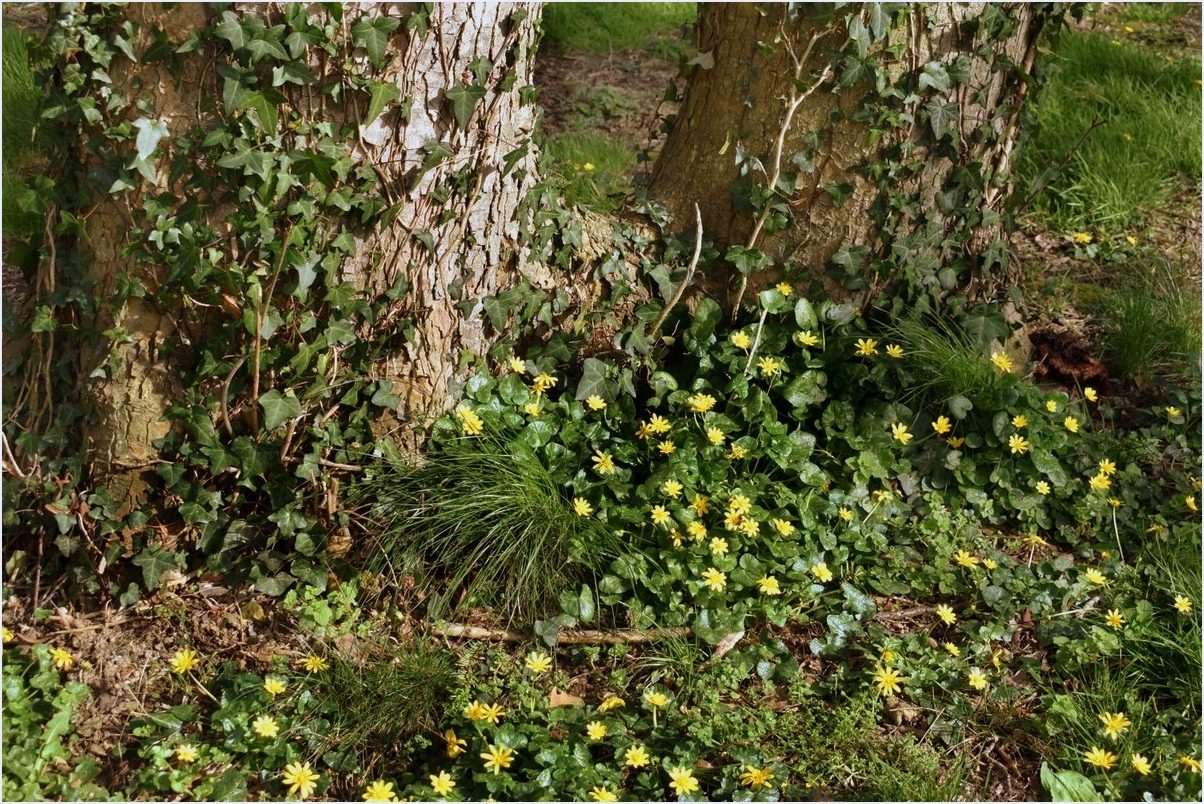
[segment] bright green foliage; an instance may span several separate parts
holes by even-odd
[[[72,746],[77,707],[90,696],[88,688],[75,680],[64,681],[62,672],[53,666],[50,644],[34,644],[27,651],[5,646],[3,667],[3,798],[8,801],[30,801],[64,799],[80,801],[109,801],[109,793],[91,781],[102,771],[95,760],[88,756],[77,756]]]
[[[693,23],[697,17],[696,3],[625,3],[620,6],[601,3],[550,3],[544,8],[542,20],[546,39],[563,50],[578,50],[600,53],[606,53],[631,47],[645,47],[653,40]]]

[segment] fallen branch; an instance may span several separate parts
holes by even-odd
[[[586,645],[609,644],[643,644],[665,639],[684,637],[692,632],[687,626],[646,631],[628,630],[623,629],[612,631],[589,630],[563,631],[558,634],[558,644],[582,644]],[[448,623],[434,625],[433,629],[436,634],[450,638],[480,639],[497,641],[520,642],[533,641],[534,636],[507,629],[499,629]]]
[[[649,333],[649,340],[654,342],[657,337],[664,322],[672,310],[679,302],[683,296],[694,275],[700,258],[703,239],[703,226],[699,206],[695,202],[697,229],[694,253],[684,278],[678,287],[672,299],[662,310]]]

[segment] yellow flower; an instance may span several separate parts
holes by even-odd
[[[683,489],[683,485],[675,479],[669,478],[662,485],[662,491],[668,496],[675,499],[679,497]]]
[[[263,689],[270,695],[274,696],[282,693],[286,691],[286,684],[282,679],[275,677],[269,677],[264,679]]]
[[[747,454],[747,450],[739,445],[733,444],[729,453],[725,457],[730,460],[738,460],[744,458]]]
[[[533,673],[537,675],[541,675],[551,669],[553,663],[551,657],[546,654],[537,651],[528,655],[525,661],[525,667]]]
[[[670,786],[679,796],[684,795],[688,795],[700,789],[700,783],[693,775],[692,769],[680,767],[675,767],[669,770],[670,782]]]
[[[777,375],[781,370],[784,364],[772,357],[765,356],[758,360],[758,367],[764,376],[772,377]]]
[[[774,517],[770,522],[780,535],[785,536],[789,536],[794,533],[795,529],[791,523]]]
[[[1024,542],[1034,546],[1039,545],[1046,545],[1047,543],[1043,538],[1036,534],[1032,534],[1024,539]]]
[[[257,735],[266,739],[273,739],[279,734],[279,726],[275,719],[267,715],[261,715],[252,722],[251,728]]]
[[[887,355],[893,358],[898,359],[904,357],[904,351],[902,347],[896,344],[888,344],[885,348]]]
[[[1125,623],[1125,619],[1118,609],[1113,609],[1108,611],[1105,617],[1105,622],[1111,627],[1119,630]]]
[[[534,380],[533,385],[537,393],[542,393],[555,386],[558,380],[546,372],[541,372]]]
[[[724,442],[726,437],[723,431],[717,427],[708,427],[706,430],[706,435],[709,443],[716,446],[721,446]]]
[[[729,545],[726,539],[719,537],[713,537],[709,544],[709,549],[712,555],[721,556],[726,554],[729,550]]]
[[[673,454],[676,450],[676,444],[671,440],[664,440],[657,446],[660,453],[667,455]]]
[[[508,364],[511,370],[516,374],[522,375],[526,373],[527,369],[524,361],[517,357],[518,356],[511,355],[508,360]]]
[[[871,356],[877,353],[877,341],[873,339],[859,339],[856,343],[856,354],[863,356]]]
[[[748,514],[751,510],[751,500],[746,496],[737,492],[729,498],[727,505],[727,510],[732,513],[739,514]]]
[[[800,345],[807,347],[812,347],[818,345],[820,341],[819,337],[815,335],[809,330],[802,330],[794,336],[795,341]]]
[[[1114,508],[1118,508],[1123,506],[1125,504],[1119,499],[1111,496],[1108,500],[1109,505]]]
[[[489,751],[479,754],[481,758],[486,760],[485,765],[485,769],[492,772],[494,775],[498,775],[502,769],[507,768],[513,763],[513,750],[508,747],[494,744],[488,746]]]
[[[850,509],[841,507],[838,512],[839,517],[846,522],[851,522],[854,517],[853,513]]]
[[[650,416],[649,426],[653,434],[663,434],[669,432],[672,428],[672,424],[665,418],[655,413]]]
[[[791,284],[787,282],[781,282],[776,285],[776,289],[784,296],[788,296],[792,294],[793,288]]]
[[[942,435],[949,432],[952,428],[951,421],[946,416],[941,415],[934,421],[932,427],[935,432]]]
[[[1111,769],[1119,761],[1119,757],[1112,753],[1102,750],[1097,747],[1094,747],[1084,755],[1084,761],[1103,770]]]
[[[484,704],[479,701],[475,700],[464,709],[464,716],[473,721],[488,720],[492,725],[497,725],[504,711],[498,704]]]
[[[956,563],[963,567],[971,567],[978,564],[978,558],[963,549],[957,552],[954,556]]]
[[[1152,769],[1149,760],[1141,754],[1134,754],[1131,758],[1131,765],[1135,771],[1142,775],[1149,775]]]
[[[698,520],[694,520],[687,525],[686,529],[688,534],[692,537],[695,542],[699,542],[708,534],[704,523]]]
[[[811,566],[810,571],[813,576],[821,583],[826,583],[831,581],[835,577],[825,562],[819,562]]]
[[[944,604],[937,605],[935,610],[940,619],[945,623],[951,625],[955,623],[957,619],[957,617],[951,606]]]
[[[1116,472],[1116,467],[1115,463],[1108,459],[1101,459],[1098,464],[1098,469],[1099,473],[1108,476],[1110,476]]]
[[[1028,440],[1018,435],[1014,434],[1009,438],[1009,446],[1013,454],[1022,454],[1028,450],[1030,446]]]
[[[297,762],[286,765],[283,780],[284,784],[288,786],[288,792],[302,799],[306,799],[316,791],[319,776],[308,763]]]
[[[654,525],[663,525],[671,520],[671,515],[665,507],[661,505],[657,505],[652,507],[650,516],[651,520]]]
[[[1111,487],[1111,480],[1105,475],[1101,473],[1093,476],[1089,480],[1089,484],[1092,489],[1099,490],[1105,490]]]
[[[896,423],[892,425],[892,435],[894,439],[904,444],[912,440],[913,435],[908,432],[906,424],[900,423]]]
[[[363,793],[363,800],[366,802],[394,802],[398,800],[393,788],[393,784],[382,780],[376,780],[367,786]],[[450,775],[447,779],[451,786],[446,789],[450,792],[450,787],[454,787],[454,782],[450,782]],[[432,786],[434,786],[434,780],[439,777],[431,776],[432,782]],[[440,793],[436,788],[436,793],[442,795],[447,795],[447,793]],[[445,772],[440,776],[446,776]]]
[[[1053,399],[1046,400],[1045,406],[1046,410],[1051,413],[1056,413],[1058,409],[1057,401]]]
[[[454,759],[465,752],[467,747],[467,741],[458,737],[453,729],[448,729],[444,734],[446,746],[446,753],[449,758]]]
[[[652,691],[646,694],[645,699],[649,705],[655,708],[661,708],[667,705],[669,700],[665,693],[658,691]]]
[[[1037,482],[1034,487],[1037,492],[1042,495],[1048,495],[1051,490],[1049,483],[1043,480]]]
[[[456,783],[447,771],[443,770],[437,775],[430,775],[429,778],[433,792],[437,795],[445,797],[449,795],[454,788]]]
[[[1186,495],[1185,498],[1185,504],[1190,510],[1194,512],[1199,511],[1193,495]]]
[[[779,582],[775,577],[767,575],[758,581],[759,590],[763,594],[769,596],[776,596],[781,594],[781,590]]]
[[[599,396],[595,395],[590,395],[585,401],[587,406],[592,410],[596,411],[605,409],[607,405],[606,400]]]
[[[746,518],[739,524],[739,530],[749,537],[756,537],[760,531],[760,523],[754,519]]]
[[[598,451],[592,458],[595,465],[594,468],[599,475],[605,475],[615,473],[617,469],[609,453]]]
[[[686,398],[687,404],[694,413],[705,413],[712,409],[716,403],[716,399],[708,394],[698,393]]]
[[[881,694],[891,696],[900,691],[903,683],[906,679],[891,668],[878,666],[872,680]]]
[[[759,787],[771,787],[770,782],[774,781],[774,776],[770,768],[757,768],[746,765],[739,778],[741,783],[754,791]]]
[[[942,646],[949,654],[955,658],[960,658],[961,652],[960,647],[953,643],[946,643]]]
[[[985,568],[989,570],[993,570],[997,568],[998,564],[995,560],[988,558],[984,558],[982,562]]]
[[[177,746],[174,750],[174,758],[179,762],[186,764],[190,764],[196,761],[199,755],[197,747],[191,744],[184,743]]]
[[[1091,234],[1087,232],[1077,232],[1073,234],[1073,239],[1076,244],[1084,245],[1092,243],[1093,238]]]
[[[310,673],[316,673],[324,671],[328,669],[328,664],[324,658],[313,655],[301,658],[298,663],[300,667]]]
[[[1104,725],[1104,732],[1107,737],[1114,740],[1121,734],[1128,730],[1132,726],[1132,722],[1122,713],[1103,713],[1098,716],[1101,721]]]
[[[604,714],[613,710],[625,707],[625,702],[621,697],[615,696],[609,696],[598,706],[598,712]]]
[[[1166,415],[1170,418],[1174,418],[1181,415],[1181,411],[1177,408],[1173,406],[1168,406],[1165,410]]]
[[[188,649],[184,649],[175,653],[169,661],[172,671],[177,674],[183,674],[194,668],[198,663],[198,657],[195,651]]]
[[[710,511],[710,499],[704,495],[696,495],[690,504],[690,506],[698,516],[704,516]]]
[[[743,349],[748,349],[752,343],[751,337],[743,331],[736,331],[730,337],[731,343],[738,348]]]
[[[582,170],[585,172],[592,172],[595,170],[595,166],[591,162],[587,162],[582,165]]]
[[[1083,388],[1083,396],[1087,401],[1092,402],[1096,402],[1098,398],[1097,393],[1094,388],[1090,387]]]
[[[947,444],[954,449],[958,449],[964,444],[965,440],[963,437],[953,437],[946,439]]]
[[[477,413],[470,409],[466,408],[459,408],[455,411],[461,420],[463,431],[469,435],[476,435],[483,431],[483,421]]]
[[[579,497],[575,497],[572,504],[574,512],[581,517],[588,517],[595,511],[592,505],[587,499]]]
[[[991,357],[991,362],[1002,372],[1009,373],[1013,370],[1013,365],[1009,356],[1003,352],[994,352]]]
[[[1072,433],[1077,433],[1079,429],[1079,422],[1072,416],[1067,416],[1063,423],[1066,430]]]
[[[592,741],[599,741],[605,738],[608,733],[608,728],[605,724],[598,721],[592,721],[586,725],[586,731],[588,739]]]
[[[1201,773],[1201,762],[1193,757],[1186,755],[1181,755],[1177,758],[1179,763],[1190,771],[1198,774]]]
[[[882,664],[889,665],[893,663],[897,657],[894,651],[888,648],[882,650],[881,659]]]
[[[1026,427],[1028,423],[1027,417],[1022,414],[1014,416],[1011,422],[1014,427],[1018,429]]]
[[[590,789],[589,794],[590,798],[594,801],[601,802],[616,802],[619,800],[616,794],[608,789],[603,784]]]
[[[2,634],[2,642],[7,643],[13,641],[15,638],[15,633],[6,627],[0,627],[0,634]]]
[[[1129,235],[1125,238],[1127,243],[1131,246],[1136,246],[1138,241],[1134,236]]]
[[[641,745],[632,745],[624,752],[625,766],[638,768],[650,764],[650,757],[646,748]]]
[[[541,412],[541,407],[537,401],[527,403],[524,407],[524,411],[527,415],[534,416],[538,416]]]
[[[703,585],[715,592],[720,592],[724,590],[726,585],[726,578],[725,574],[717,569],[712,567],[703,572]]]
[[[1086,581],[1093,585],[1099,586],[1107,584],[1107,579],[1097,568],[1088,568],[1083,575]]]
[[[980,691],[985,690],[990,686],[986,674],[977,668],[971,668],[967,675],[968,684],[973,688]]]
[[[1192,609],[1192,601],[1184,595],[1178,594],[1175,598],[1175,603],[1174,603],[1176,610],[1182,613],[1189,613]]]
[[[71,653],[64,649],[60,648],[53,648],[50,652],[50,656],[53,666],[60,670],[68,670],[74,665],[75,660]]]

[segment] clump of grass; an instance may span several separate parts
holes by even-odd
[[[1106,34],[1064,32],[1055,55],[1043,64],[1051,78],[1032,109],[1039,126],[1033,140],[1020,152],[1019,171],[1031,184],[1066,157],[1097,118],[1105,122],[1090,134],[1058,177],[1039,194],[1033,209],[1051,217],[1054,228],[1069,230],[1100,228],[1119,230],[1166,202],[1181,180],[1198,180],[1201,173],[1201,101],[1199,88],[1200,60],[1191,58],[1165,58],[1157,51]]]
[[[693,22],[697,17],[697,3],[550,3],[545,6],[542,21],[546,39],[565,51],[573,50],[602,53],[633,47],[644,47],[671,36],[677,36],[683,26]]]
[[[636,152],[625,143],[597,130],[567,131],[546,143],[545,151],[555,165],[554,169],[567,179],[564,195],[566,203],[578,205],[601,212],[617,210],[628,188],[629,178],[636,166]]]
[[[18,30],[4,30],[0,60],[2,67],[3,89],[2,97],[3,113],[2,139],[3,167],[3,211],[4,233],[14,236],[23,236],[39,231],[42,224],[41,216],[21,210],[18,200],[24,192],[26,179],[35,173],[38,160],[34,146],[33,137],[43,96],[30,65],[27,49],[28,34]]]
[[[1198,363],[1200,355],[1201,323],[1199,294],[1184,291],[1190,285],[1184,271],[1177,271],[1168,264],[1163,264],[1150,275],[1129,278],[1116,287],[1103,290],[1096,298],[1090,309],[1102,326],[1104,334],[1103,357],[1112,375],[1126,378],[1139,388],[1147,386],[1159,377],[1181,379],[1191,375],[1191,365]]]
[[[385,464],[382,474],[358,487],[357,498],[370,504],[371,516],[382,528],[377,541],[376,568],[385,565],[398,573],[412,573],[425,588],[428,615],[435,619],[467,606],[489,605],[511,620],[527,622],[554,610],[556,596],[582,579],[599,575],[605,561],[619,553],[619,538],[595,520],[577,515],[547,468],[531,448],[518,442],[506,445],[476,439],[469,445],[431,454],[424,465]]]
[[[323,700],[332,721],[327,741],[346,759],[355,758],[366,773],[393,756],[405,741],[417,734],[433,732],[442,720],[444,706],[456,682],[455,663],[452,654],[424,641],[417,640],[405,646],[387,645],[366,661],[350,661],[336,657],[331,658]]]
[[[960,395],[972,403],[971,417],[990,416],[1010,402],[1020,378],[1016,368],[1010,373],[1003,372],[991,363],[987,347],[952,324],[934,318],[927,320],[914,317],[899,321],[895,328],[896,337],[903,343],[910,364],[918,379],[914,386],[916,392],[927,395],[931,404],[944,404]]]

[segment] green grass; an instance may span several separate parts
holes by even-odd
[[[410,573],[420,581],[431,620],[470,606],[495,606],[504,617],[525,622],[556,614],[556,598],[562,591],[579,589],[581,580],[599,574],[605,560],[619,553],[618,537],[594,519],[575,515],[568,498],[535,453],[517,441],[508,448],[477,440],[465,448],[430,455],[424,465],[386,464],[382,475],[357,487],[357,499],[370,505],[371,515],[382,527],[375,566],[385,565],[397,574]]]
[[[1200,358],[1201,316],[1199,293],[1190,290],[1189,270],[1184,267],[1176,268],[1161,259],[1148,273],[1125,278],[1113,288],[1103,289],[1088,307],[1100,324],[1104,332],[1103,357],[1112,376],[1124,377],[1138,387],[1146,387],[1158,377],[1186,379]]]
[[[604,53],[627,48],[655,45],[656,41],[678,36],[682,26],[692,23],[697,17],[696,3],[550,3],[545,6],[542,19],[546,40],[552,42],[562,51],[580,51]]]
[[[597,130],[571,130],[545,143],[545,152],[554,165],[552,169],[564,176],[567,181],[564,193],[566,203],[580,205],[601,212],[613,211],[619,207],[629,185],[628,178],[636,166],[636,151],[624,142]]]
[[[1199,59],[1164,57],[1157,50],[1106,35],[1070,32],[1063,34],[1055,55],[1044,64],[1053,73],[1033,108],[1039,128],[1033,141],[1022,150],[1018,170],[1029,187],[1044,171],[1060,164],[1097,117],[1106,121],[1089,136],[1058,177],[1040,193],[1033,208],[1057,229],[1123,231],[1167,200],[1184,179],[1198,182],[1201,174],[1201,128],[1200,65]]]
[[[1176,20],[1194,8],[1198,14],[1198,4],[1180,3],[1159,3],[1126,2],[1112,4],[1109,10],[1116,22],[1140,22],[1158,24],[1163,24]]]
[[[3,89],[3,118],[1,143],[3,151],[3,192],[2,207],[4,234],[16,236],[28,235],[40,231],[42,223],[40,216],[23,211],[17,202],[24,189],[26,177],[32,173],[37,160],[33,140],[34,127],[37,123],[42,96],[29,63],[26,45],[28,37],[23,31],[4,30],[0,58],[2,65]]]

